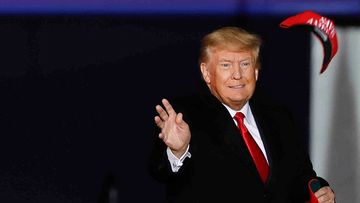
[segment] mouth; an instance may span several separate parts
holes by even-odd
[[[234,85],[228,86],[229,88],[234,89],[240,89],[245,87],[245,84],[241,84],[237,85]]]

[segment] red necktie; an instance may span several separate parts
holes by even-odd
[[[242,134],[244,140],[253,159],[257,169],[260,175],[263,182],[265,183],[269,173],[269,167],[266,160],[264,155],[259,147],[249,132],[244,124],[244,114],[238,111],[234,117],[236,121],[241,134]]]

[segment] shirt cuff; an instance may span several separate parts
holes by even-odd
[[[167,147],[167,151],[166,149],[168,159],[170,163],[172,171],[174,172],[178,172],[178,171],[181,167],[183,165],[183,161],[184,161],[186,157],[191,158],[191,153],[189,151],[189,144],[184,154],[179,158],[178,158],[174,155],[169,147]]]

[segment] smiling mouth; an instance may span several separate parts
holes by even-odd
[[[229,86],[229,88],[236,89],[240,89],[245,87],[245,84],[241,84],[239,85],[235,85]]]

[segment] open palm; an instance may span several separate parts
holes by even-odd
[[[162,104],[164,105],[165,109],[158,105],[156,106],[156,110],[159,116],[155,116],[155,122],[160,129],[161,129],[161,133],[159,134],[159,138],[162,139],[165,144],[171,149],[175,156],[180,157],[185,152],[190,141],[191,135],[189,127],[187,123],[183,119],[182,113],[176,113],[170,103],[166,99],[162,99]]]

